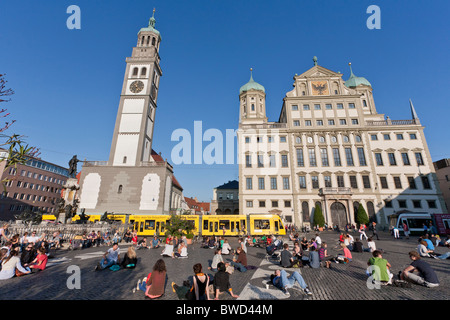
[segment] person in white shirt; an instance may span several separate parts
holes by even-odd
[[[172,240],[167,244],[166,244],[164,249],[161,255],[166,257],[170,257],[174,258],[174,249],[173,242]]]
[[[222,254],[225,255],[229,255],[230,253],[231,248],[230,244],[229,244],[227,239],[225,239],[222,247]]]
[[[173,254],[178,258],[187,258],[188,256],[187,248],[184,242],[181,242],[178,247],[178,249],[176,253]]]
[[[34,246],[39,240],[39,238],[40,237],[36,236],[36,231],[33,231],[31,234],[31,236],[28,236],[26,239],[28,243],[33,243]]]
[[[98,264],[95,269],[97,272],[97,270],[101,270],[109,267],[115,264],[119,264],[120,260],[120,249],[117,243],[115,243],[112,248],[109,249],[103,256],[102,260]]]
[[[320,247],[322,242],[322,241],[318,233],[316,233],[316,237],[315,239],[318,247]]]
[[[372,253],[376,250],[376,246],[375,243],[371,237],[369,238],[368,239],[368,244],[367,242],[368,248],[362,249],[366,252],[372,252]]]

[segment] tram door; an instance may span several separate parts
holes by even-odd
[[[214,222],[214,233],[218,233],[218,222],[216,222],[218,221]]]
[[[230,230],[233,234],[235,231],[235,222],[233,221],[231,221],[231,230]]]
[[[275,220],[274,222],[275,228],[275,232],[278,233],[279,231],[279,221]]]

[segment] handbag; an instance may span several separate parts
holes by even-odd
[[[24,275],[26,274],[20,271],[19,271],[16,267],[15,272],[16,277],[19,277]]]

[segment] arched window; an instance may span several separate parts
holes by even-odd
[[[376,222],[376,215],[374,206],[373,202],[369,201],[367,204],[368,214],[370,222]]]
[[[138,74],[138,69],[136,66],[133,70],[133,76],[137,76]]]
[[[309,207],[308,202],[304,201],[302,203],[302,214],[303,222],[310,222]]]
[[[146,76],[147,70],[147,68],[143,67],[145,68],[142,68],[141,72],[141,76]]]
[[[152,45],[155,45],[155,41],[156,43],[154,36],[152,39]]]
[[[123,163],[125,164],[127,162],[127,158],[125,155],[123,158]]]
[[[150,41],[150,37],[151,36],[147,37],[147,47],[149,45]]]
[[[123,186],[121,185],[119,185],[118,189],[118,193],[121,194],[123,189]]]

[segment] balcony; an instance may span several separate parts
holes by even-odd
[[[240,126],[244,129],[278,129],[287,128],[287,124],[285,123],[266,123],[264,124],[244,124]]]
[[[412,125],[420,125],[420,123],[417,119],[401,120],[395,120],[385,119],[387,120],[370,121],[366,121],[366,125],[369,126],[393,126]]]

